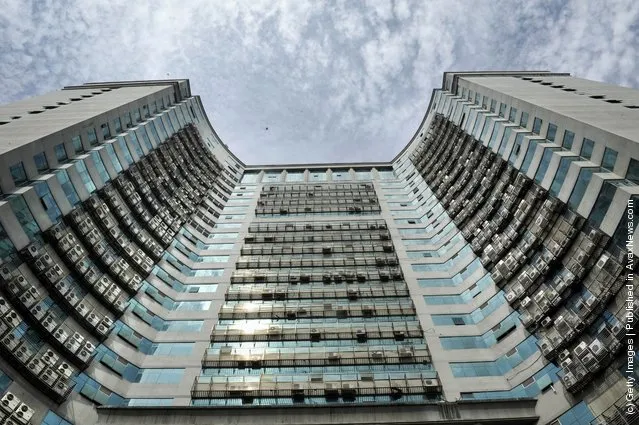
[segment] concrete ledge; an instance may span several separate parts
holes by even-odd
[[[536,399],[519,399],[498,401],[461,401],[454,403],[437,403],[418,405],[325,406],[273,407],[226,408],[212,407],[99,407],[97,425],[118,424],[116,425],[175,424],[209,425],[213,423],[217,425],[258,424],[320,425],[349,424],[377,424],[381,425],[402,424],[460,424],[464,423],[477,424],[495,424],[512,425],[535,424],[539,416],[535,413]]]

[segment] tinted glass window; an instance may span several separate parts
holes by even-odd
[[[563,138],[562,145],[565,148],[570,150],[572,147],[574,139],[574,133],[568,130],[565,130]]]
[[[612,171],[614,168],[616,161],[618,153],[614,150],[610,148],[605,148],[604,154],[602,162],[602,167],[608,170]]]
[[[535,134],[540,134],[540,132],[543,122],[540,118],[535,117],[534,119],[532,131]]]
[[[594,147],[594,141],[590,140],[591,139],[584,138],[580,154],[583,158],[589,159],[591,158]]]
[[[547,132],[546,137],[547,140],[551,141],[555,141],[556,134],[557,130],[557,126],[555,124],[551,123],[549,123]]]

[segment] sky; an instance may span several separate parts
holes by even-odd
[[[83,0],[4,0],[0,11],[0,104],[91,81],[190,78],[192,93],[200,95],[208,116],[220,138],[245,164],[263,164],[389,161],[408,143],[423,118],[433,89],[441,86],[443,72],[457,70],[550,70],[631,87],[639,87],[639,2],[635,0],[523,0],[365,1],[183,0],[179,1]]]

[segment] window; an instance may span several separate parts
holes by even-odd
[[[110,181],[110,177],[105,167],[101,157],[99,153],[96,151],[92,151],[91,153],[91,157],[93,161],[95,168],[98,172],[99,175],[103,182],[104,183],[108,183],[106,182]]]
[[[138,377],[137,381],[141,383],[152,384],[176,384],[180,382],[184,374],[184,369],[141,369],[138,373]]]
[[[492,99],[490,103],[490,112],[495,112],[496,108],[496,100]]]
[[[147,105],[143,105],[143,114],[146,118],[150,117],[149,106]]]
[[[580,155],[584,158],[589,159],[591,158],[594,147],[594,141],[590,140],[591,139],[584,138],[580,153]]]
[[[609,207],[612,203],[617,187],[614,182],[604,181],[601,189],[597,199],[590,214],[589,219],[592,223],[598,227],[600,226],[607,212]]]
[[[508,119],[509,121],[514,123],[517,113],[517,109],[513,107],[512,106],[509,113],[509,117]]]
[[[605,149],[603,158],[602,163],[602,167],[608,170],[613,171],[616,161],[618,153],[614,150],[610,148],[606,147]]]
[[[22,161],[21,161],[11,166],[10,167],[10,172],[14,181],[15,184],[18,185],[23,183],[27,181],[27,178],[25,170]]]
[[[54,146],[54,151],[58,162],[61,163],[67,160],[68,160],[68,158],[65,147],[63,143]]]
[[[22,196],[13,196],[9,198],[9,203],[17,219],[25,233],[29,238],[31,240],[35,239],[40,230],[32,214]]]
[[[590,168],[588,169],[581,169],[579,173],[577,181],[574,187],[571,195],[568,201],[568,204],[572,209],[577,210],[582,200],[588,186],[591,180],[592,176],[596,169]]]
[[[527,126],[529,114],[526,112],[522,112],[520,119],[520,126],[526,128]]]
[[[83,147],[81,138],[79,135],[72,137],[72,142],[74,149],[75,153],[78,154],[84,152],[84,147]]]
[[[558,196],[565,179],[567,173],[572,162],[578,159],[578,157],[562,157],[550,188],[550,192],[555,196]]]
[[[549,148],[545,148],[545,149],[541,159],[539,166],[535,175],[535,183],[541,184],[544,178],[550,162],[552,157],[552,152],[560,148]]]
[[[575,134],[569,130],[565,130],[563,138],[562,145],[565,148],[569,150],[572,149]]]
[[[97,145],[98,141],[96,133],[94,128],[92,128],[87,130],[88,141],[90,146],[94,146]]]
[[[68,176],[68,173],[64,170],[57,170],[55,174],[68,200],[72,206],[77,205],[80,201],[76,191]]]
[[[33,156],[34,161],[36,166],[36,169],[40,172],[45,171],[49,169],[48,161],[47,160],[44,152],[41,152]]]
[[[105,123],[101,125],[101,129],[103,137],[103,141],[104,140],[110,139],[111,135],[110,129],[108,123]]]
[[[82,180],[85,187],[89,193],[92,193],[97,189],[93,181],[90,176],[86,166],[83,161],[77,161],[75,165],[78,172]]]
[[[639,161],[631,157],[630,161],[626,175],[626,179],[636,184],[639,184]]]
[[[547,140],[552,141],[554,142],[556,137],[557,127],[555,124],[551,123],[549,123],[548,126],[546,137]]]
[[[126,128],[130,128],[133,126],[132,123],[132,116],[130,112],[129,112],[127,113],[126,113],[124,117],[125,117],[125,122]]]
[[[501,102],[499,112],[499,117],[505,117],[505,112],[507,108],[507,104]]]
[[[543,122],[540,118],[535,117],[534,119],[532,131],[535,134],[540,134],[540,132]]]
[[[139,108],[138,108],[134,110],[135,120],[136,123],[138,123],[142,121],[141,114]]]
[[[121,119],[118,117],[113,120],[114,126],[116,133],[118,133],[122,132],[122,126]]]
[[[42,206],[52,222],[55,223],[61,215],[59,208],[52,196],[49,188],[46,183],[41,181],[35,184],[34,188],[41,202]]]

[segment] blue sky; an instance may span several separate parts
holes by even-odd
[[[632,0],[602,1],[468,0],[422,1],[243,1],[239,2],[202,0],[135,2],[127,0],[39,1],[5,0],[0,11],[0,104],[89,81],[167,78],[190,78],[193,93],[201,96],[210,119],[221,138],[242,161],[249,164],[389,160],[405,146],[423,118],[432,89],[440,86],[444,70],[544,69],[639,88],[639,2]]]

